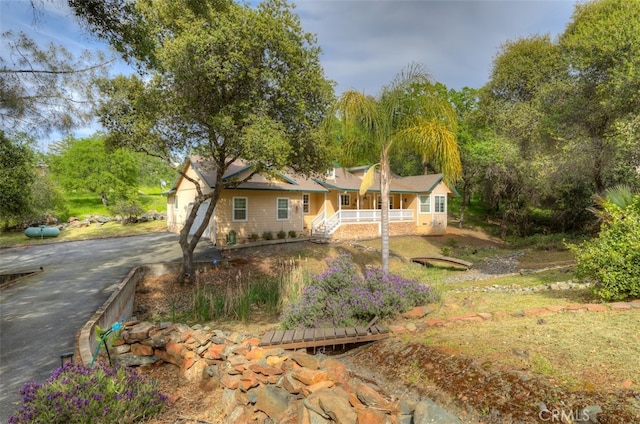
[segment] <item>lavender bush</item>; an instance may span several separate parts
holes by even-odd
[[[290,305],[282,317],[283,328],[308,328],[326,326],[350,326],[367,322],[375,316],[382,318],[403,312],[414,306],[436,301],[439,295],[431,289],[415,280],[410,280],[394,274],[384,274],[380,268],[368,269],[361,277],[349,255],[342,255],[332,259],[327,259],[328,268],[322,273],[312,277],[303,290],[300,300]]]
[[[9,419],[9,424],[28,423],[50,423],[54,424],[73,423],[133,423],[153,416],[163,410],[168,398],[160,393],[153,382],[132,368],[121,366],[111,368],[103,363],[96,364],[93,368],[67,363],[63,367],[56,369],[48,380],[43,384],[32,382],[26,383],[20,392],[23,399],[22,404],[17,414]]]

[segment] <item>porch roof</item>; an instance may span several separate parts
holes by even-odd
[[[430,193],[439,183],[443,181],[443,174],[430,174],[428,175],[423,175],[403,177],[392,175],[391,180],[391,193]],[[327,178],[315,181],[332,190],[352,192],[358,192],[362,181],[360,177],[353,174],[344,168],[335,168],[335,178]],[[378,172],[374,177],[374,182],[371,187],[366,191],[373,192],[380,192],[380,177]],[[450,192],[452,190],[447,186]]]

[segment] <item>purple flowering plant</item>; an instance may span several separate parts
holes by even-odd
[[[69,362],[54,371],[50,377],[42,384],[31,382],[26,383],[21,390],[22,402],[17,414],[9,418],[9,424],[36,423],[50,423],[54,424],[99,422],[110,423],[133,423],[147,419],[161,412],[167,403],[167,397],[158,391],[155,382],[130,367],[120,366],[111,367],[102,362],[97,363],[91,368]]]
[[[408,279],[394,274],[386,274],[379,268],[368,268],[362,276],[358,271],[350,256],[345,254],[334,258],[326,258],[327,268],[321,274],[312,276],[303,290],[299,301],[291,304],[284,312],[281,318],[283,327],[287,329],[296,328],[310,328],[328,326],[342,327],[366,323],[376,316],[383,318],[403,312],[414,306],[437,301],[440,296],[433,289],[415,280]]]

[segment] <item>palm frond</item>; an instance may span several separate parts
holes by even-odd
[[[411,146],[420,154],[425,162],[431,162],[444,176],[447,181],[452,182],[458,179],[462,171],[459,149],[455,135],[449,128],[440,121],[433,119],[428,119],[421,117],[417,117],[414,121],[412,125],[398,132],[397,136],[404,143]]]
[[[604,197],[607,201],[623,209],[632,204],[634,195],[632,188],[628,185],[624,184],[620,184],[609,188],[605,190]]]
[[[373,184],[375,179],[375,169],[378,164],[374,164],[368,169],[363,176],[361,184],[359,190],[359,195],[362,197]]]

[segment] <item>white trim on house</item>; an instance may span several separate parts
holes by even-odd
[[[290,214],[290,198],[286,197],[277,197],[276,200],[276,220],[279,221],[285,221],[289,220]],[[282,207],[281,206],[281,201],[285,201],[286,203],[286,209]],[[286,216],[281,216],[281,212],[286,212]]]
[[[434,195],[434,213],[437,213],[446,214],[446,196],[442,195]]]
[[[234,196],[232,199],[232,222],[244,222],[248,221],[249,206],[248,203],[248,197],[242,196]],[[245,204],[244,203],[244,208],[240,207],[236,207],[236,200],[244,200]],[[237,218],[236,212],[240,211],[244,211],[244,218]]]
[[[302,196],[302,206],[303,214],[307,216],[310,212],[310,193],[303,193]]]
[[[420,195],[419,198],[418,213],[421,214],[430,214],[431,212],[431,196],[429,195]],[[424,206],[426,210],[423,210],[423,206]],[[426,199],[426,202],[423,201]]]

